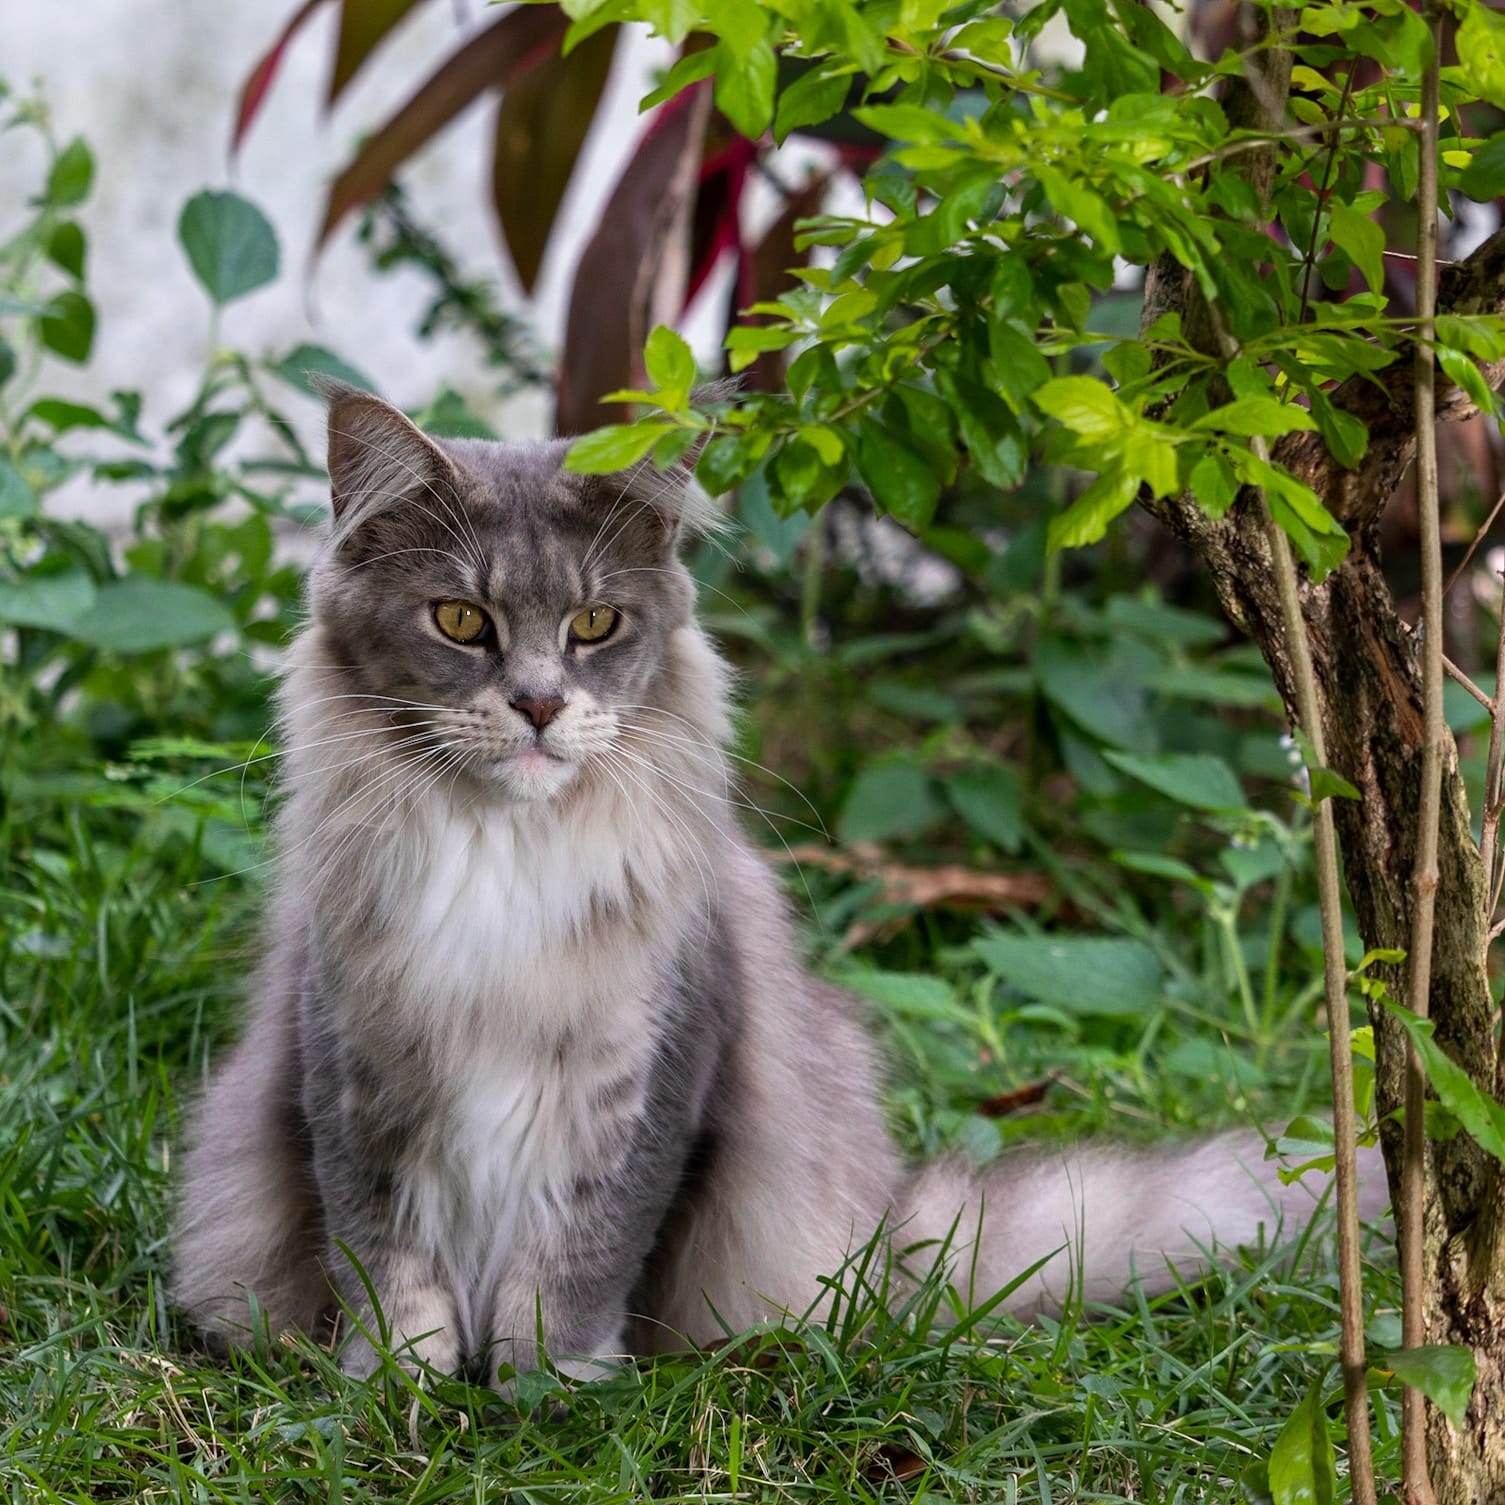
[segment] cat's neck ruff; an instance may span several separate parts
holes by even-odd
[[[453,1013],[521,1033],[575,1031],[598,1035],[626,998],[645,994],[680,936],[706,931],[720,900],[717,880],[726,815],[719,800],[692,791],[706,789],[704,767],[676,768],[672,758],[657,779],[628,784],[593,771],[558,799],[519,802],[440,779],[390,803],[379,820],[358,810],[334,825],[300,863],[334,983],[355,1012],[395,988],[436,1013]],[[283,826],[286,840],[298,841],[299,807],[313,791],[304,789],[290,804]]]

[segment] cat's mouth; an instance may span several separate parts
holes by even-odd
[[[573,778],[577,770],[574,763],[538,744],[534,744],[497,757],[494,762],[502,780],[516,797],[527,799],[545,799],[563,789]]]

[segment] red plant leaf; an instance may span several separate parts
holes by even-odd
[[[258,61],[242,86],[232,133],[231,152],[238,152],[244,137],[259,111],[282,60],[284,52],[292,38],[325,0],[306,0],[288,22],[272,46]]]
[[[416,4],[418,0],[342,0],[339,30],[327,95],[327,104],[332,105],[373,51]]]
[[[723,116],[713,115],[709,124],[692,221],[689,283],[685,295],[686,306],[694,299],[724,251],[734,250],[740,263],[742,255],[740,209],[749,167],[756,160],[758,145],[737,134]]]
[[[621,175],[576,268],[560,367],[556,424],[562,434],[576,433],[625,418],[625,409],[598,403],[605,392],[642,385],[641,352],[648,333],[656,323],[673,321],[682,308],[688,277],[690,224],[711,101],[710,87],[704,83],[691,87],[660,108],[653,123]]]
[[[399,165],[485,90],[506,87],[554,55],[569,23],[566,14],[556,6],[523,5],[511,11],[458,49],[368,141],[332,184],[317,244],[321,248],[342,218],[353,209],[379,195]]]
[[[554,221],[583,142],[592,121],[611,66],[618,30],[613,24],[590,35],[567,56],[553,55],[505,90],[497,113],[492,185],[493,199],[504,240],[524,290],[532,291]]]

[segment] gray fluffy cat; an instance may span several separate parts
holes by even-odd
[[[565,446],[430,440],[387,403],[351,389],[331,389],[329,461],[335,520],[309,583],[311,620],[292,650],[281,698],[288,749],[269,949],[246,1035],[215,1072],[196,1115],[181,1191],[173,1296],[213,1342],[232,1345],[290,1327],[325,1333],[341,1305],[356,1316],[342,1361],[355,1374],[374,1370],[376,1322],[348,1249],[375,1289],[392,1344],[446,1371],[535,1366],[540,1326],[552,1360],[580,1375],[617,1356],[712,1340],[780,1313],[818,1310],[827,1277],[886,1222],[902,1248],[957,1232],[950,1255],[979,1300],[1043,1259],[1009,1304],[1020,1313],[1115,1295],[1137,1275],[1162,1288],[1212,1241],[1249,1242],[1312,1196],[1279,1186],[1254,1134],[1156,1152],[1011,1157],[979,1178],[956,1164],[908,1170],[884,1133],[877,1065],[853,999],[802,972],[776,879],[734,821],[726,764],[728,672],[700,628],[677,541],[712,519],[707,498],[684,473],[578,478],[559,468]]]

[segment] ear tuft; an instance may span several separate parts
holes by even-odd
[[[693,456],[661,472],[645,461],[620,477],[617,495],[635,501],[657,517],[670,536],[702,536],[722,531],[727,527],[727,521],[717,503],[693,477]]]
[[[457,478],[453,461],[397,408],[368,392],[332,378],[316,377],[313,382],[330,403],[328,418],[328,463],[336,537],[342,540],[374,516],[444,486],[452,489]]]

